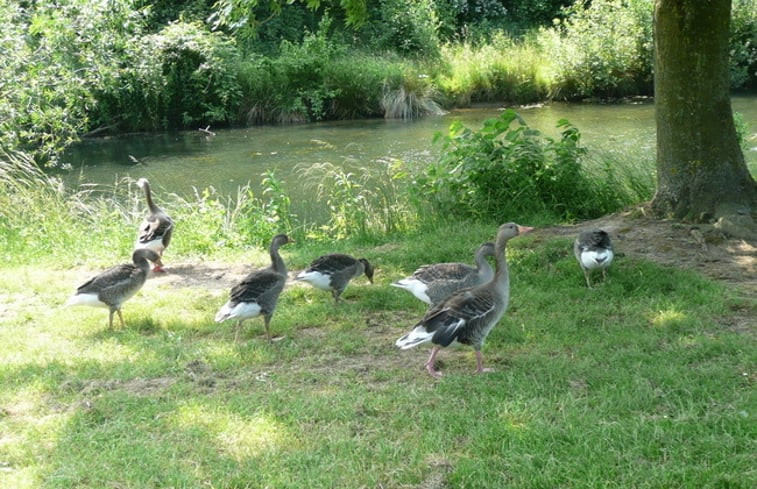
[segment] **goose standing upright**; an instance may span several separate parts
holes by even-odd
[[[154,203],[152,199],[150,186],[148,180],[144,178],[140,178],[136,183],[144,191],[150,213],[146,216],[140,225],[137,239],[135,245],[135,249],[146,248],[154,251],[160,256],[154,264],[153,272],[163,272],[162,256],[165,249],[169,244],[171,239],[174,226],[172,219],[159,207]]]
[[[606,271],[614,257],[614,253],[613,248],[609,234],[603,230],[598,229],[581,232],[574,242],[574,253],[584,273],[586,283],[588,288],[592,288],[590,275],[592,270],[601,269],[603,280],[606,280]]]
[[[242,322],[246,319],[255,317],[262,314],[264,318],[264,323],[267,339],[271,340],[269,325],[279,297],[285,285],[287,277],[287,269],[285,263],[279,253],[279,247],[295,241],[285,234],[278,234],[272,238],[269,250],[272,264],[266,268],[254,270],[239,283],[231,289],[229,301],[224,304],[215,316],[215,321],[220,323],[228,319],[237,319],[237,334]]]
[[[407,349],[429,341],[434,345],[425,366],[430,375],[439,378],[442,374],[435,369],[435,358],[439,350],[455,342],[471,345],[475,350],[478,374],[488,370],[483,368],[483,357],[481,351],[484,341],[492,329],[505,313],[509,300],[509,275],[506,258],[506,244],[513,237],[530,232],[533,228],[518,225],[514,223],[506,223],[499,227],[495,243],[495,272],[491,280],[482,285],[457,291],[431,308],[415,326],[413,330],[396,341],[396,346],[402,349]]]
[[[319,289],[331,292],[335,302],[339,302],[341,295],[351,280],[363,274],[368,278],[369,282],[373,283],[374,268],[366,258],[357,259],[347,254],[334,253],[321,256],[313,261],[308,267],[296,276],[296,280],[305,281]]]
[[[121,308],[122,304],[134,295],[144,284],[150,269],[150,264],[147,260],[154,262],[159,259],[157,253],[148,249],[138,249],[133,252],[132,258],[133,264],[124,264],[113,267],[97,275],[82,285],[78,287],[77,291],[68,301],[65,305],[83,305],[109,308],[109,328],[113,327],[113,314],[117,312],[122,328],[125,324],[122,315]]]
[[[480,285],[490,281],[494,274],[493,270],[486,257],[495,255],[495,243],[488,242],[482,244],[475,253],[476,268],[463,263],[440,263],[420,266],[411,276],[392,283],[392,286],[407,290],[420,300],[430,305],[434,305],[440,302],[453,293],[464,288]]]

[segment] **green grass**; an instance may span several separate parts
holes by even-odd
[[[48,265],[4,265],[0,299],[0,488],[194,488],[473,487],[478,488],[607,487],[630,488],[709,487],[748,488],[755,487],[755,362],[754,321],[757,306],[730,289],[691,273],[619,255],[607,283],[588,291],[567,239],[546,237],[538,232],[513,241],[508,251],[512,283],[511,308],[490,336],[483,353],[494,373],[474,376],[475,359],[469,348],[445,350],[439,356],[444,377],[435,381],[422,370],[429,348],[399,351],[392,345],[425,311],[417,300],[388,284],[425,262],[455,259],[471,262],[476,245],[493,234],[495,226],[474,225],[467,229],[441,227],[427,234],[370,247],[341,242],[338,250],[366,257],[378,266],[375,285],[357,278],[344,293],[345,302],[335,307],[329,294],[301,285],[290,285],[283,293],[271,330],[285,339],[267,344],[260,319],[248,321],[236,343],[233,324],[214,324],[213,315],[226,298],[227,289],[214,282],[202,287],[188,279],[154,278],[123,308],[128,327],[108,330],[106,310],[60,307],[77,285],[100,268],[90,263],[73,269]],[[292,270],[300,268],[327,246],[300,242],[281,249]],[[265,263],[264,251],[225,257],[229,263]]]

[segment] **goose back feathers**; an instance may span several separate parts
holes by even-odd
[[[495,258],[496,262],[494,275],[487,283],[455,292],[439,303],[433,306],[415,326],[411,332],[396,340],[396,346],[402,349],[407,349],[422,343],[429,342],[433,344],[431,354],[425,366],[430,375],[436,377],[442,376],[434,367],[435,357],[440,349],[456,342],[472,346],[475,350],[477,362],[477,372],[484,372],[481,350],[484,341],[492,329],[504,314],[509,303],[509,275],[505,253],[507,242],[513,237],[530,232],[533,228],[518,225],[514,223],[507,223],[499,227],[495,244]]]
[[[143,220],[139,228],[135,248],[146,248],[154,251],[160,256],[155,263],[154,271],[158,272],[163,271],[163,267],[161,259],[163,253],[170,243],[174,227],[173,220],[159,207],[154,202],[152,198],[150,186],[148,180],[144,178],[140,178],[136,183],[144,191],[148,207],[149,213]]]
[[[374,268],[366,258],[357,258],[344,254],[335,253],[321,256],[313,261],[308,267],[296,276],[296,280],[304,281],[321,290],[330,291],[336,302],[340,300],[341,295],[351,280],[365,274],[369,281],[373,283]]]
[[[157,252],[147,249],[138,249],[133,252],[132,259],[133,263],[115,266],[97,275],[77,288],[77,292],[68,300],[67,305],[84,305],[109,308],[109,328],[112,328],[113,316],[117,311],[122,328],[124,323],[121,311],[121,307],[124,302],[134,296],[144,284],[150,269],[149,261],[155,262],[158,258]]]
[[[407,290],[420,300],[430,305],[437,304],[454,292],[469,287],[480,285],[490,281],[495,272],[487,260],[487,256],[494,256],[495,250],[494,243],[488,242],[482,244],[475,253],[475,267],[462,263],[440,263],[420,266],[411,276],[395,282],[390,285]]]
[[[604,281],[606,278],[606,271],[612,262],[614,257],[614,252],[610,237],[608,233],[599,229],[581,232],[574,241],[574,253],[583,271],[587,287],[591,288],[591,272],[597,269],[601,269]]]
[[[270,321],[276,307],[279,296],[285,285],[287,277],[287,269],[284,261],[279,254],[279,247],[294,241],[285,234],[279,234],[272,239],[269,250],[271,261],[271,266],[265,268],[254,270],[231,289],[229,300],[220,308],[215,317],[215,321],[219,323],[229,319],[237,319],[237,329],[245,319],[263,315],[266,335],[270,342]]]

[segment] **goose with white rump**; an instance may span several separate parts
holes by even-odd
[[[270,327],[270,322],[276,307],[279,296],[284,288],[287,277],[287,270],[286,265],[279,253],[279,247],[295,241],[285,234],[278,234],[272,238],[269,250],[271,261],[271,266],[265,268],[254,270],[230,290],[230,299],[220,308],[215,317],[215,321],[220,323],[229,319],[237,319],[237,324],[235,338],[243,321],[263,314],[266,338],[271,342]]]
[[[113,327],[113,315],[117,312],[122,328],[125,325],[121,310],[122,304],[137,293],[141,289],[145,282],[150,269],[149,261],[156,262],[159,258],[156,252],[148,249],[138,249],[133,252],[132,259],[133,263],[115,266],[97,275],[82,285],[78,287],[77,291],[68,301],[65,305],[82,305],[109,308],[109,328]]]
[[[137,238],[135,245],[135,249],[145,248],[155,251],[158,255],[158,259],[154,264],[153,272],[163,272],[162,256],[164,251],[169,245],[172,235],[174,227],[173,220],[159,207],[153,201],[150,186],[148,180],[144,178],[140,178],[136,183],[144,191],[149,211],[149,214],[145,217],[140,225]]]
[[[307,282],[319,289],[331,292],[335,302],[339,302],[341,295],[351,280],[365,274],[371,284],[373,281],[374,267],[367,259],[363,258],[358,259],[346,254],[335,253],[321,256],[316,259],[304,270],[296,276],[295,280]]]
[[[495,273],[487,260],[487,256],[494,256],[495,250],[494,243],[488,242],[481,244],[475,254],[475,267],[462,263],[455,262],[424,265],[420,267],[410,276],[392,283],[392,286],[407,290],[420,300],[430,305],[434,305],[440,302],[453,293],[464,288],[477,286],[489,282]]]
[[[592,288],[591,279],[591,271],[598,269],[602,271],[603,280],[606,280],[607,269],[613,261],[614,255],[613,248],[609,234],[606,231],[599,229],[584,231],[579,234],[574,242],[574,253],[584,273],[585,279],[588,288]]]
[[[499,226],[495,242],[495,271],[493,276],[487,283],[455,292],[444,300],[432,307],[414,327],[412,331],[397,340],[395,345],[402,349],[408,349],[423,343],[430,342],[434,345],[425,366],[429,374],[436,378],[441,377],[442,373],[435,369],[435,359],[440,349],[456,342],[472,346],[475,351],[478,373],[491,371],[483,367],[482,347],[487,336],[504,314],[509,302],[509,275],[506,257],[506,246],[508,241],[517,236],[530,232],[533,228],[510,223]]]

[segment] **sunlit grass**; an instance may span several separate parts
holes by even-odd
[[[123,307],[128,326],[108,331],[106,310],[59,307],[82,271],[36,266],[5,268],[2,273],[18,279],[0,284],[2,298],[33,290],[34,301],[5,302],[0,323],[0,415],[0,484],[4,487],[100,488],[115,485],[134,487],[301,487],[304,479],[312,487],[416,487],[434,483],[462,487],[580,487],[617,483],[625,487],[717,486],[751,487],[757,476],[752,469],[754,339],[741,328],[730,328],[730,315],[755,307],[727,289],[695,275],[619,255],[606,282],[588,290],[567,239],[517,238],[509,248],[512,294],[509,312],[489,337],[483,353],[494,374],[474,376],[475,359],[469,348],[444,350],[439,356],[445,377],[436,382],[422,371],[428,348],[399,352],[392,343],[426,311],[422,303],[388,284],[423,263],[456,259],[471,262],[477,244],[491,238],[494,225],[475,224],[465,234],[443,225],[407,240],[394,240],[376,248],[340,242],[341,251],[365,256],[378,265],[375,284],[357,280],[344,293],[345,302],[335,306],[330,295],[300,283],[287,286],[271,325],[278,342],[266,343],[260,318],[247,321],[236,341],[234,324],[215,324],[212,317],[228,292],[156,276]],[[325,243],[296,243],[283,252],[292,269],[302,268]]]

